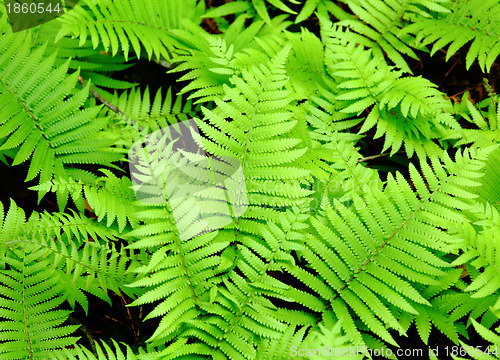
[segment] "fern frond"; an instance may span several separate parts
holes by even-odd
[[[465,228],[464,241],[460,246],[463,250],[463,254],[458,257],[452,264],[456,266],[466,264],[472,279],[471,283],[463,291],[474,291],[471,297],[476,298],[480,298],[495,294],[500,295],[500,216],[496,208],[487,203],[483,206],[478,206],[472,209],[477,219],[473,224],[462,224]],[[473,272],[472,268],[478,270]]]
[[[339,19],[343,19],[352,17],[352,15],[347,13],[338,5],[328,0],[306,0],[302,6],[298,14],[280,0],[265,0],[270,4],[287,14],[297,14],[294,22],[298,23],[303,21],[310,17],[315,11],[323,17],[327,17],[332,14]],[[260,17],[269,24],[279,16],[271,18],[266,7],[264,0],[252,0],[252,3],[240,0],[224,4],[209,10],[205,13],[203,17],[214,18],[235,14],[247,13],[251,16],[257,12]],[[293,0],[288,1],[297,5],[299,3]]]
[[[342,319],[339,319],[331,329],[319,322],[317,329],[309,333],[308,336],[300,346],[307,349],[322,349],[322,355],[328,354],[331,357],[333,353],[336,356],[341,356],[353,360],[362,360],[365,356],[362,354],[357,354],[353,355],[351,350],[353,346],[350,335],[344,334],[342,331]],[[310,356],[305,356],[302,358],[306,359]],[[372,349],[376,349],[376,347],[369,347]]]
[[[343,203],[348,203],[360,200],[359,195],[367,192],[370,187],[382,189],[382,184],[376,171],[368,168],[359,162],[361,156],[355,147],[354,142],[348,134],[333,131],[323,123],[311,117],[309,121],[317,127],[311,134],[313,138],[319,141],[322,146],[317,150],[320,161],[324,163],[321,167],[325,174],[317,177],[318,172],[315,172],[313,187],[315,193],[312,197],[312,209],[319,209],[321,202],[327,199],[333,201],[334,198]]]
[[[313,329],[302,327],[295,331],[296,326],[290,326],[285,332],[279,341],[271,341],[265,338],[259,346],[255,360],[286,360],[291,356],[298,359],[316,359],[327,356],[341,356],[351,360],[362,360],[364,355],[353,354],[352,350],[353,346],[348,335],[342,334],[341,320],[336,322],[334,326],[330,328],[320,323]]]
[[[246,29],[244,29],[245,16],[239,16],[231,25],[222,37],[206,34],[203,30],[191,23],[186,23],[186,29],[178,31],[178,35],[191,49],[186,53],[181,53],[174,56],[173,61],[180,63],[171,72],[187,72],[178,81],[191,81],[182,90],[180,94],[191,92],[189,99],[199,99],[195,103],[211,101],[216,97],[223,95],[223,84],[227,84],[232,75],[239,73],[239,69],[233,65],[236,53],[249,43],[264,24],[256,22]]]
[[[500,106],[499,97],[495,95],[476,105],[471,102],[468,91],[463,96],[461,102],[455,106],[455,112],[472,124],[478,128],[469,128],[463,129],[460,133],[453,131],[444,138],[449,139],[457,139],[456,146],[467,144],[475,143],[475,146],[482,147],[486,147],[491,145],[500,143]]]
[[[70,72],[80,70],[80,75],[82,78],[92,82],[93,87],[117,89],[127,89],[135,85],[127,81],[114,79],[110,73],[121,71],[131,67],[133,63],[126,63],[125,57],[120,53],[112,56],[110,52],[105,50],[104,46],[100,45],[94,50],[92,43],[89,39],[82,45],[78,39],[67,36],[62,37],[56,42],[56,37],[61,28],[61,24],[56,21],[50,21],[37,29],[33,44],[34,48],[45,46],[45,55],[50,56],[57,48],[57,54],[54,62],[54,66],[60,66],[69,61],[68,67]]]
[[[260,17],[269,24],[271,21],[270,17],[268,13],[267,6],[264,0],[252,0],[252,5]],[[285,4],[280,0],[265,0],[270,4],[283,11],[292,14],[296,14],[296,12],[292,10]],[[288,0],[288,2],[295,2],[292,0]]]
[[[233,157],[227,157],[206,156],[204,149],[199,147],[199,135],[194,121],[175,124],[150,134],[142,141],[136,142],[129,153],[130,167],[136,197],[142,202],[153,204],[160,204],[169,202],[178,232],[179,237],[183,240],[220,228],[225,225],[240,217],[247,207],[247,199],[240,161]]]
[[[467,92],[455,106],[430,80],[412,75],[407,60],[434,43],[433,53],[449,44],[448,56],[468,43],[467,67],[477,59],[483,68],[491,65],[499,55],[497,4],[492,0],[241,0],[216,2],[160,0],[83,0],[59,18],[23,32],[11,32],[6,0],[0,0],[0,161],[7,166],[26,163],[30,189],[38,192],[40,206],[54,207],[51,197],[56,196],[59,213],[34,212],[27,221],[23,210],[12,203],[5,215],[0,201],[0,359],[284,360],[295,356],[293,348],[311,349],[301,357],[342,356],[348,347],[365,349],[380,350],[401,345],[394,335],[408,335],[413,324],[425,344],[436,329],[456,345],[475,327],[483,339],[496,344],[500,311],[499,187],[500,179],[500,98],[485,80],[487,98],[476,105]],[[70,310],[88,313],[96,300],[110,303],[114,295],[131,297],[132,304],[154,329],[132,327],[135,338],[147,346],[96,342],[85,332],[93,350],[77,343]],[[136,85],[118,78],[147,80],[147,74],[135,74],[146,61],[158,63],[180,77],[181,85],[152,91],[152,84]],[[363,151],[381,150],[381,154],[363,157]],[[407,156],[384,158],[405,149]],[[451,22],[450,34],[442,30]]]
[[[339,22],[339,25],[348,27],[354,31],[366,37],[371,40],[370,48],[380,48],[395,65],[404,72],[411,73],[411,71],[402,55],[406,55],[417,60],[417,56],[408,44],[414,44],[414,39],[407,33],[401,36],[401,30],[409,20],[417,15],[423,18],[429,17],[429,13],[434,12],[449,12],[449,10],[439,3],[446,3],[446,0],[437,1],[431,2],[423,0],[417,0],[407,1],[401,0],[393,1],[371,0],[355,0],[348,3],[350,9],[356,15],[356,19],[350,19]]]
[[[440,283],[435,278],[451,265],[434,253],[445,253],[451,250],[454,243],[453,237],[444,230],[464,217],[460,211],[470,208],[466,201],[476,196],[467,188],[478,184],[470,180],[481,176],[482,163],[493,149],[471,150],[457,155],[455,162],[445,156],[443,165],[436,160],[432,161],[432,167],[422,161],[422,176],[410,165],[410,175],[417,192],[413,192],[404,178],[399,173],[395,177],[389,176],[386,188],[382,191],[370,191],[363,195],[364,202],[355,207],[348,207],[335,200],[334,207],[325,204],[325,215],[312,217],[311,223],[315,231],[306,238],[307,249],[300,253],[318,274],[319,280],[313,282],[308,274],[293,267],[286,268],[288,272],[308,286],[325,301],[338,318],[344,318],[343,325],[347,332],[356,334],[356,343],[363,341],[354,319],[359,317],[369,331],[389,343],[396,345],[387,328],[404,331],[398,320],[399,311],[417,315],[422,305],[429,306],[430,302],[419,293],[419,288]],[[444,329],[448,335],[454,335],[455,329]]]
[[[0,315],[2,319],[0,327],[0,354],[3,359],[44,359],[50,357],[50,350],[62,348],[72,345],[76,342],[77,338],[69,336],[79,327],[74,325],[63,325],[71,311],[57,310],[55,309],[65,301],[59,294],[62,284],[57,284],[56,279],[48,261],[40,261],[42,250],[27,246],[23,249],[12,250],[5,261],[10,266],[10,270],[3,270],[0,276],[0,285],[2,289],[0,297]]]
[[[281,214],[279,224],[269,223],[261,228],[262,236],[251,235],[242,237],[235,247],[227,247],[223,254],[228,257],[233,264],[228,272],[222,276],[220,280],[213,279],[212,289],[207,288],[204,295],[198,298],[197,304],[203,312],[198,318],[187,322],[181,338],[189,338],[194,340],[173,353],[171,358],[193,357],[197,355],[211,355],[215,358],[236,360],[245,359],[254,359],[257,354],[257,346],[264,338],[276,343],[287,330],[289,323],[296,323],[292,320],[283,318],[269,299],[291,300],[287,292],[288,286],[268,273],[272,271],[278,271],[283,264],[294,264],[294,258],[288,253],[292,249],[300,249],[304,237],[298,231],[307,227],[305,222],[308,216],[295,211]],[[230,231],[222,230],[215,239],[223,240],[234,238]],[[273,348],[274,344],[267,343],[268,347]]]
[[[211,179],[220,175],[216,172],[209,171],[212,158],[208,161],[203,155],[181,147],[179,151],[174,151],[175,142],[171,138],[173,127],[151,134],[143,151],[140,145],[129,159],[135,159],[132,167],[132,174],[138,199],[138,210],[134,216],[145,224],[129,233],[126,237],[133,240],[127,248],[132,249],[146,249],[153,253],[149,262],[134,271],[145,276],[129,286],[144,289],[144,294],[132,304],[139,305],[162,300],[146,318],[162,317],[160,324],[150,340],[167,341],[175,336],[181,330],[184,323],[195,320],[200,314],[199,298],[209,291],[219,272],[216,265],[222,262],[220,253],[229,246],[229,239],[222,237],[214,240],[217,232],[207,232],[218,228],[219,212],[224,219],[224,209],[219,210],[218,205],[227,205],[225,196],[222,202],[218,197],[221,191],[212,185]],[[191,127],[179,128],[184,124],[177,124],[176,129],[180,134],[188,135]],[[181,142],[186,138],[179,138]]]
[[[335,131],[344,133],[346,140],[353,141],[361,139],[361,135],[354,134],[343,131],[354,127],[360,123],[363,119],[353,119],[351,115],[340,111],[347,106],[345,102],[337,100],[336,97],[337,87],[332,84],[327,88],[320,88],[320,94],[311,97],[309,105],[306,110],[309,115],[306,115],[306,119],[314,127],[314,132],[311,136],[319,139],[317,133],[319,132],[325,136],[327,132],[330,134]],[[321,141],[326,144],[328,141],[328,134],[326,138],[322,136]]]
[[[477,332],[481,337],[489,342],[489,344],[487,347],[480,349],[476,347],[468,345],[462,341],[460,343],[465,353],[460,353],[461,356],[470,355],[473,359],[482,360],[496,360],[500,359],[500,327],[496,328],[496,332],[485,327],[472,319],[472,324]],[[457,356],[453,356],[453,359],[458,360],[462,360],[465,359]]]
[[[0,36],[4,36],[6,34],[12,33],[12,29],[10,25],[7,12],[4,13],[2,8],[2,11],[0,11],[1,16],[0,17]]]
[[[318,86],[325,87],[323,56],[323,46],[316,36],[304,29],[300,34],[286,33],[286,38],[267,31],[268,27],[257,21],[244,29],[245,16],[240,16],[234,21],[223,35],[209,35],[191,24],[187,25],[189,31],[179,31],[183,40],[192,48],[185,54],[180,54],[174,58],[174,62],[182,62],[171,71],[178,72],[189,71],[179,79],[191,81],[180,93],[191,91],[190,99],[199,98],[196,103],[211,101],[216,97],[221,97],[224,93],[223,85],[228,84],[231,76],[241,76],[241,69],[267,62],[288,43],[292,43],[292,49],[285,65],[287,73],[290,77],[289,85],[298,99],[307,98],[310,94],[318,92]]]
[[[482,298],[472,297],[472,293],[463,292],[467,285],[464,281],[459,279],[448,290],[444,291],[431,299],[432,309],[427,309],[429,320],[443,333],[456,343],[458,342],[457,331],[460,332],[460,328],[464,326],[459,320],[467,316],[471,319],[477,319],[481,318],[482,323],[491,325],[497,319],[490,310],[491,305],[498,299],[498,295],[490,295]],[[415,319],[416,323],[422,314],[422,312]]]
[[[175,0],[163,0],[149,1],[146,5],[129,0],[125,0],[118,3],[111,0],[100,1],[90,0],[83,0],[69,12],[57,19],[63,25],[56,38],[56,41],[68,34],[79,37],[82,46],[90,35],[94,50],[101,43],[106,51],[110,50],[113,56],[121,49],[126,59],[128,59],[129,51],[133,50],[138,58],[144,48],[150,61],[154,54],[157,59],[170,59],[175,41],[170,30],[181,28],[181,20],[185,18],[196,21],[204,11],[204,3],[196,0],[189,0],[184,3],[185,7],[180,8]]]
[[[33,213],[29,220],[16,232],[5,233],[1,243],[8,251],[17,251],[28,246],[42,259],[50,264],[50,269],[54,270],[51,277],[57,279],[60,284],[67,284],[58,290],[73,307],[76,301],[87,311],[88,304],[85,296],[81,291],[87,291],[109,302],[108,289],[120,294],[121,291],[134,298],[135,292],[124,286],[135,279],[134,273],[127,273],[127,269],[135,267],[134,256],[123,250],[117,250],[115,245],[110,241],[114,239],[115,232],[97,224],[82,216],[63,214],[43,214]],[[24,220],[24,214],[12,203],[6,218],[7,225]]]
[[[126,287],[135,277],[131,274],[127,274],[130,260],[130,255],[124,251],[117,251],[113,245],[103,245],[99,246],[92,243],[85,243],[81,248],[72,243],[67,245],[61,242],[54,245],[53,241],[38,241],[37,245],[41,247],[45,251],[44,255],[54,260],[53,266],[58,268],[59,277],[67,279],[72,285],[64,292],[68,294],[68,301],[73,305],[77,300],[87,312],[86,302],[80,301],[80,297],[71,297],[71,291],[76,291],[81,290],[86,291],[111,304],[108,292],[110,290],[119,295],[123,292],[129,296],[134,297],[137,292],[133,291]]]
[[[309,327],[302,327],[297,330],[295,325],[290,325],[284,332],[278,342],[265,338],[261,341],[258,347],[255,359],[258,360],[285,360],[289,355],[289,350],[297,347],[297,344],[301,344],[306,334],[305,334]]]
[[[116,221],[119,233],[123,231],[128,222],[133,228],[138,224],[133,216],[135,209],[133,204],[134,194],[131,181],[126,177],[119,178],[105,168],[100,171],[105,175],[100,178],[98,182],[88,183],[71,179],[65,180],[66,179],[53,180],[49,182],[32,187],[29,189],[46,192],[56,192],[58,195],[58,200],[67,201],[67,197],[70,195],[79,210],[82,214],[87,203],[88,208],[96,214],[99,222],[106,218],[106,227],[110,228]],[[64,202],[59,208],[65,209]]]
[[[353,126],[361,121],[361,119],[345,120],[343,115],[340,111],[336,111],[335,104],[339,104],[333,99],[334,95],[325,91],[326,95],[318,99],[314,96],[310,99],[311,103],[304,109],[299,108],[297,112],[299,121],[296,131],[294,132],[308,148],[306,155],[300,160],[304,168],[311,170],[311,175],[314,182],[313,187],[316,191],[316,195],[320,194],[315,185],[322,184],[328,187],[332,179],[332,170],[330,167],[336,158],[335,147],[339,141],[348,144],[354,144],[357,140],[362,139],[360,135],[343,132],[338,134],[338,130],[342,130]],[[320,198],[314,196],[313,202]],[[332,136],[336,136],[335,140],[332,143]],[[302,116],[305,121],[301,122]],[[339,186],[335,186],[338,191]]]
[[[489,203],[494,207],[498,209],[500,204],[500,190],[498,186],[500,179],[500,149],[497,148],[488,158],[487,167],[484,175],[480,180],[481,186],[478,190],[477,194],[480,196],[480,200],[485,201]]]
[[[21,225],[24,221],[24,212],[12,202],[7,215],[4,220],[3,206],[0,205],[0,219],[2,231],[0,239],[2,251],[1,255],[2,271],[0,275],[0,315],[2,319],[0,327],[0,354],[3,359],[43,359],[48,358],[51,350],[63,348],[74,344],[78,339],[70,336],[78,327],[73,325],[63,325],[71,311],[56,309],[65,301],[63,284],[57,281],[57,276],[49,261],[43,258],[44,250],[27,242],[17,243],[17,237],[22,234]]]
[[[466,58],[466,68],[469,69],[473,62],[477,59],[482,70],[487,72],[500,54],[500,4],[495,0],[473,0],[471,1],[454,1],[449,8],[450,12],[446,14],[441,14],[431,18],[417,17],[412,24],[405,28],[402,32],[415,34],[423,45],[433,44],[431,55],[448,45],[446,61],[467,43],[471,42]]]
[[[146,290],[143,295],[133,302],[132,306],[161,301],[146,318],[162,317],[158,327],[149,341],[158,340],[164,341],[174,338],[183,324],[196,318],[200,313],[198,299],[209,290],[211,285],[208,281],[216,276],[216,266],[220,261],[220,256],[216,254],[228,246],[227,240],[212,241],[217,233],[209,233],[193,239],[181,241],[173,231],[167,231],[173,227],[162,218],[162,221],[148,222],[141,231],[133,231],[129,236],[139,236],[143,234],[148,234],[130,247],[134,248],[145,246],[156,248],[155,253],[148,265],[137,269],[136,272],[149,274],[142,279],[131,284],[132,287],[140,287]],[[165,230],[155,230],[160,223],[166,226]],[[161,239],[162,246],[154,245],[160,243]],[[162,214],[158,209],[155,213]]]
[[[24,33],[0,38],[0,104],[0,138],[6,138],[0,150],[16,149],[13,165],[20,164],[31,158],[27,180],[32,180],[39,175],[41,183],[51,180],[52,176],[78,175],[77,171],[64,167],[69,164],[96,164],[107,165],[122,157],[110,148],[111,142],[105,139],[99,139],[97,133],[108,121],[104,118],[97,118],[99,107],[89,107],[84,110],[80,109],[88,96],[88,87],[69,96],[78,76],[78,71],[67,77],[68,62],[57,68],[52,67],[55,57],[43,58],[44,51],[43,47],[31,52],[30,47],[31,39]]]
[[[242,72],[242,77],[231,77],[232,87],[224,86],[225,95],[224,99],[214,99],[217,106],[214,110],[202,108],[205,117],[204,121],[197,124],[208,139],[202,142],[207,152],[219,156],[229,156],[239,160],[245,176],[245,183],[248,195],[248,209],[243,216],[248,218],[257,216],[263,219],[271,219],[263,213],[259,214],[259,208],[290,206],[300,206],[311,191],[300,188],[296,182],[275,180],[281,174],[287,174],[281,179],[299,180],[307,176],[310,172],[293,166],[308,149],[295,145],[284,151],[278,151],[284,138],[293,143],[293,135],[288,135],[297,123],[288,107],[291,100],[289,92],[283,88],[287,82],[284,66],[290,47],[289,45],[274,57],[267,65],[255,66]],[[244,219],[239,219],[239,224],[247,223]],[[229,138],[226,134],[233,134]]]
[[[325,0],[306,0],[295,20],[295,24],[303,21],[311,16],[314,12],[318,14],[319,17],[328,17],[331,13],[336,19],[343,20],[353,18],[352,14],[348,13],[339,6],[339,4],[335,3]]]
[[[303,28],[300,34],[291,33],[287,33],[288,38],[288,42],[292,44],[292,50],[286,64],[286,69],[287,73],[290,77],[290,85],[292,86],[293,92],[298,100],[309,98],[313,95],[319,94],[321,89],[327,87],[327,80],[325,76],[324,57],[324,48],[319,38],[310,32]]]
[[[100,343],[96,342],[95,347],[96,353],[93,353],[81,345],[77,345],[74,349],[64,349],[57,351],[53,351],[51,354],[51,359],[62,360],[137,360],[142,358],[136,355],[128,345],[124,345],[126,351],[123,351],[119,344],[116,341],[112,340],[114,348],[104,342]],[[148,357],[148,360],[152,360],[152,357]]]
[[[462,98],[461,102],[455,106],[455,112],[477,127],[476,129],[465,129],[460,133],[451,130],[445,139],[458,139],[456,146],[460,146],[473,143],[475,147],[486,147],[498,144],[500,143],[500,104],[498,96],[493,93],[491,97],[476,105],[470,101],[468,92],[466,92]],[[477,192],[480,197],[481,201],[485,201],[496,207],[497,207],[500,200],[500,194],[498,184],[500,180],[500,149],[497,149],[489,156],[484,176],[479,180],[482,185]],[[489,89],[489,85],[485,81],[485,87]]]
[[[142,94],[140,88],[136,88],[124,92],[119,95],[115,93],[107,99],[110,103],[116,106],[119,112],[118,118],[124,121],[128,125],[132,125],[136,131],[141,129],[148,133],[155,131],[186,120],[194,115],[195,111],[192,104],[189,100],[184,103],[181,95],[174,97],[170,87],[164,97],[160,88],[156,93],[152,101],[151,100],[149,88],[146,88]],[[123,138],[137,138],[139,134],[132,134],[129,136],[123,136]]]
[[[371,108],[359,132],[364,132],[376,125],[377,130],[375,138],[385,135],[384,151],[390,147],[393,155],[404,144],[408,156],[412,156],[416,150],[419,156],[425,154],[432,145],[431,138],[437,135],[445,136],[445,129],[452,128],[459,131],[459,125],[449,112],[452,108],[450,102],[444,99],[443,94],[435,89],[435,85],[422,77],[401,77],[401,72],[394,69],[386,64],[384,59],[373,54],[356,43],[348,32],[332,27],[331,23],[323,22],[323,37],[326,44],[325,61],[333,78],[338,81],[336,99],[345,101],[345,107],[340,111],[355,115]]]

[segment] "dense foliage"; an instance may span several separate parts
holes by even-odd
[[[26,183],[46,210],[23,209],[13,200],[0,206],[0,359],[262,359],[313,358],[307,349],[345,350],[354,347],[384,351],[387,358],[395,358],[397,347],[410,347],[404,337],[417,335],[422,346],[435,345],[437,336],[455,358],[466,358],[467,344],[474,345],[473,358],[500,359],[500,186],[500,97],[495,92],[492,73],[500,53],[500,6],[497,0],[242,0],[232,1],[168,0],[82,0],[56,19],[27,30],[12,32],[5,0],[0,5],[0,159],[4,168],[21,167]],[[125,311],[135,340],[120,344],[103,332],[92,332],[86,319],[101,300]],[[459,77],[462,96],[448,93],[423,75],[435,63],[453,61],[460,75],[479,74],[485,81],[471,93]],[[153,80],[133,69],[144,63],[178,80],[156,88]],[[198,153],[179,146],[183,125],[197,145]],[[220,185],[232,174],[240,179],[231,189]],[[8,178],[2,181],[7,191],[19,185]],[[346,356],[361,360],[367,352]],[[142,157],[130,149],[146,149]]]

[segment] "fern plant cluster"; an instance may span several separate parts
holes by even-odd
[[[435,344],[436,336],[461,349],[481,345],[481,351],[468,352],[473,358],[500,359],[500,97],[495,92],[491,69],[497,68],[500,51],[500,6],[496,0],[235,0],[216,6],[195,0],[111,0],[81,0],[56,19],[30,29],[13,32],[5,0],[0,5],[0,159],[5,167],[24,166],[30,189],[42,204],[53,198],[57,204],[42,213],[19,207],[13,199],[0,207],[0,359],[107,359],[264,360],[322,358],[324,351],[362,360],[371,352],[351,353],[350,348],[377,349],[393,360],[407,337],[416,335],[423,347]],[[154,323],[154,331],[140,335],[135,343],[103,342],[83,325],[76,313],[88,315],[96,301],[112,302],[112,297],[130,299],[128,309],[145,309],[139,320]],[[454,65],[482,74],[486,97],[470,96],[465,84],[462,99],[452,98],[413,66],[420,57],[445,52],[445,60],[463,58]],[[121,76],[142,61],[177,76],[179,82],[156,89]],[[187,132],[195,145],[192,150],[184,144]],[[456,352],[453,358],[466,358],[466,353]]]

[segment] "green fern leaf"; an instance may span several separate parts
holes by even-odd
[[[66,168],[66,164],[86,164],[90,163],[106,165],[121,158],[119,154],[109,148],[110,142],[104,139],[98,139],[96,133],[107,123],[105,118],[96,118],[99,111],[99,107],[89,107],[82,111],[80,109],[88,96],[88,87],[71,96],[69,94],[78,76],[78,71],[66,77],[68,62],[57,68],[52,68],[55,57],[43,58],[44,51],[43,47],[31,52],[30,47],[31,40],[24,32],[11,36],[5,36],[0,39],[0,94],[2,114],[0,118],[0,138],[6,138],[0,150],[17,149],[13,164],[20,164],[31,158],[27,180],[31,180],[39,175],[41,183],[51,180],[53,175],[62,176],[69,174],[77,175],[78,171]]]
[[[0,211],[0,218],[2,222],[2,230],[1,243],[3,248],[1,261],[3,269],[0,278],[1,295],[0,300],[0,315],[2,319],[0,329],[0,353],[3,359],[44,359],[50,356],[50,350],[63,348],[74,344],[78,339],[70,336],[78,327],[73,325],[63,325],[71,311],[57,309],[66,299],[61,295],[64,291],[62,284],[57,282],[57,277],[48,260],[42,258],[44,250],[32,244],[17,241],[17,236],[21,234],[20,224],[24,221],[24,212],[18,208],[12,203],[4,220],[3,206]]]
[[[58,287],[48,261],[38,261],[41,253],[28,246],[22,250],[12,251],[10,258],[5,260],[10,265],[10,270],[3,270],[1,277],[2,296],[0,298],[1,315],[3,319],[0,332],[0,352],[3,359],[45,359],[50,354],[50,350],[66,347],[74,344],[78,339],[68,336],[79,327],[74,325],[63,325],[70,312],[54,309],[63,303],[64,298],[58,295]]]
[[[131,48],[139,58],[143,47],[146,52],[149,60],[154,56],[158,59],[169,59],[175,41],[170,31],[181,27],[181,19],[186,18],[195,21],[199,18],[204,9],[204,4],[195,0],[190,0],[185,4],[185,8],[178,7],[176,2],[171,0],[150,2],[146,5],[127,0],[117,3],[110,0],[97,2],[93,0],[81,0],[83,1],[57,20],[62,23],[62,27],[57,36],[56,41],[68,34],[80,37],[80,45],[84,44],[89,35],[95,50],[99,44],[103,45],[106,51],[110,50],[114,56],[120,50],[122,50],[126,60]],[[190,13],[185,13],[187,8]]]
[[[448,12],[450,11],[439,3],[444,1],[438,1],[432,2],[419,0],[407,1],[399,0],[390,2],[379,0],[357,0],[348,2],[349,7],[356,16],[356,19],[350,19],[339,22],[339,25],[346,26],[371,40],[370,48],[380,48],[395,65],[404,72],[412,73],[402,55],[406,55],[417,60],[417,56],[408,44],[414,44],[414,39],[407,32],[401,37],[401,30],[406,25],[407,21],[417,15],[423,18],[428,17],[430,12]]]
[[[364,132],[377,125],[377,130],[375,138],[385,135],[384,151],[391,147],[391,154],[397,152],[404,142],[408,156],[412,156],[416,149],[419,156],[423,156],[427,153],[432,153],[432,136],[445,136],[445,129],[452,128],[459,132],[460,128],[449,112],[452,108],[450,103],[443,98],[443,94],[436,90],[434,85],[422,78],[407,78],[401,77],[401,72],[389,67],[382,58],[358,45],[355,37],[339,28],[334,28],[326,19],[323,23],[323,38],[326,43],[325,62],[334,79],[338,81],[336,99],[343,102],[342,112],[355,115],[369,109],[369,113],[365,120],[359,132]]]
[[[114,349],[104,342],[100,343],[95,342],[95,353],[93,353],[81,345],[77,346],[73,349],[65,349],[58,351],[53,351],[51,354],[51,359],[64,360],[137,360],[139,358],[128,345],[125,345],[126,353],[121,349],[119,344],[112,340],[114,347]],[[148,359],[153,359],[152,357],[148,357]]]
[[[472,41],[466,57],[466,69],[470,68],[473,62],[477,59],[482,70],[486,73],[500,53],[500,20],[499,16],[500,6],[496,0],[483,1],[475,0],[453,2],[449,13],[429,18],[419,16],[414,20],[415,22],[404,29],[404,33],[413,33],[425,45],[433,43],[431,55],[449,44],[446,57],[447,60],[466,44]]]
[[[463,217],[459,212],[469,208],[466,200],[475,196],[464,186],[472,186],[466,181],[480,175],[478,171],[486,157],[493,149],[489,148],[483,151],[465,151],[463,155],[458,154],[455,163],[445,157],[444,165],[433,160],[433,170],[422,162],[422,171],[426,183],[414,167],[410,166],[410,174],[419,196],[414,193],[401,175],[389,176],[387,187],[382,191],[370,191],[363,195],[364,203],[350,208],[335,200],[332,205],[325,205],[325,214],[310,218],[315,231],[306,238],[307,250],[300,253],[323,281],[313,282],[302,271],[288,266],[287,271],[308,286],[330,306],[337,318],[344,318],[343,326],[348,333],[357,334],[356,343],[363,341],[353,318],[359,318],[371,332],[387,342],[395,345],[395,341],[386,329],[391,328],[404,332],[398,320],[398,311],[417,314],[423,306],[431,305],[417,290],[421,287],[440,283],[435,278],[451,265],[433,253],[451,251],[454,242],[452,236],[441,230],[449,228]],[[442,312],[436,312],[430,319],[452,338],[457,339],[456,330],[452,322],[446,321]],[[427,331],[420,327],[424,339]]]
[[[474,320],[472,320],[472,324],[477,332],[481,337],[489,342],[489,345],[483,349],[479,349],[478,347],[468,345],[462,341],[459,341],[465,353],[461,352],[459,354],[464,356],[468,354],[474,359],[481,360],[496,360],[500,359],[500,355],[499,351],[500,345],[500,328],[496,328],[496,333],[493,331],[483,326]],[[453,359],[458,360],[462,360],[463,358],[457,356],[453,356]]]
[[[285,178],[299,180],[307,171],[294,172],[294,164],[308,149],[297,146],[278,152],[279,143],[271,140],[277,138],[293,138],[289,133],[297,123],[288,107],[291,100],[289,92],[283,88],[287,81],[284,66],[290,46],[286,46],[267,66],[253,67],[242,72],[242,77],[231,77],[232,87],[224,86],[225,98],[215,100],[217,107],[213,110],[202,108],[206,120],[198,123],[200,130],[208,137],[208,141],[203,141],[203,145],[207,152],[219,156],[230,156],[239,160],[245,176],[249,206],[243,217],[254,217],[261,207],[299,206],[304,203],[305,197],[311,192],[299,187],[297,183],[289,182],[293,186],[289,187],[275,177],[279,173],[286,173]],[[239,219],[239,225],[246,224],[245,220]],[[266,219],[271,219],[262,213],[259,217]],[[253,151],[254,144],[258,145],[257,151]],[[280,186],[284,191],[275,192]],[[232,137],[227,137],[226,133],[233,134]],[[287,192],[288,196],[283,196]]]

